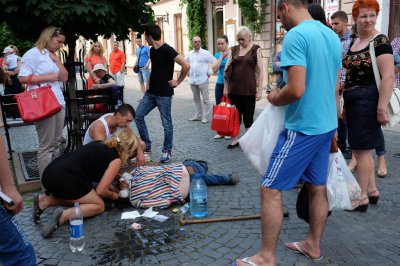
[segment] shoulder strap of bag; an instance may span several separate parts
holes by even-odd
[[[28,78],[27,83],[25,89],[25,91],[27,91],[29,87],[33,77],[33,75],[29,75]]]
[[[376,56],[375,53],[374,40],[377,35],[376,34],[370,42],[369,45],[369,51],[370,53],[373,70],[374,75],[376,83],[377,88],[379,92],[379,90],[381,78],[378,67],[377,62]]]
[[[137,66],[139,67],[140,58],[141,56],[141,52],[144,46],[145,45],[143,45],[140,50],[139,53],[138,61],[137,62]]]

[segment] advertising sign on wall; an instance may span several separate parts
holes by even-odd
[[[324,8],[326,16],[328,26],[329,24],[330,26],[330,18],[333,13],[339,10],[339,1],[337,0],[324,0]]]

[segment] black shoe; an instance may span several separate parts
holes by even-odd
[[[368,208],[368,205],[370,204],[366,204],[364,205],[360,205],[354,209],[352,210],[347,210],[345,211],[354,212],[366,212]]]
[[[61,208],[57,208],[49,219],[47,223],[41,228],[41,233],[43,237],[43,238],[47,238],[51,236],[54,231],[58,228],[59,224],[59,220],[63,212],[63,209]]]
[[[236,144],[230,144],[226,147],[229,149],[233,149],[239,146],[239,145],[238,141]]]

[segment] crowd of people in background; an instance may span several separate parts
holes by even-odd
[[[202,40],[198,35],[192,38],[193,49],[185,57],[161,39],[161,28],[156,25],[146,25],[144,37],[149,47],[143,44],[142,35],[136,35],[136,68],[142,94],[136,111],[121,99],[127,57],[116,40],[109,56],[109,71],[102,43],[95,41],[84,59],[84,65],[88,75],[86,89],[109,89],[114,96],[116,112],[102,116],[90,125],[85,135],[83,148],[59,157],[65,118],[65,101],[61,86],[68,78],[68,72],[57,55],[65,41],[65,33],[59,27],[48,27],[42,31],[34,47],[19,58],[17,46],[11,45],[4,48],[0,74],[3,85],[0,94],[16,94],[22,91],[22,84],[30,83],[29,90],[43,83],[49,83],[61,107],[60,112],[34,123],[38,138],[38,167],[43,187],[50,195],[38,195],[34,197],[33,219],[36,224],[40,223],[40,216],[49,206],[69,206],[79,201],[84,217],[90,217],[104,212],[103,198],[118,199],[120,189],[113,184],[123,163],[135,157],[138,168],[135,179],[140,180],[144,172],[157,179],[153,172],[174,171],[171,181],[175,186],[174,194],[168,191],[169,201],[150,198],[162,206],[168,206],[174,202],[183,202],[188,195],[191,174],[187,167],[192,164],[180,164],[148,169],[143,167],[146,153],[151,154],[152,144],[145,117],[157,106],[164,131],[160,163],[168,163],[172,159],[173,139],[172,103],[175,88],[187,77],[193,96],[195,114],[187,120],[208,123],[211,111],[209,91],[209,77],[216,74],[215,103],[220,104],[223,96],[228,97],[237,110],[246,130],[253,125],[256,102],[262,98],[264,75],[261,47],[253,42],[252,32],[245,26],[239,27],[236,35],[237,45],[228,48],[228,38],[224,35],[217,37],[218,52],[213,55],[202,47]],[[310,207],[310,232],[304,241],[285,243],[287,249],[318,261],[324,259],[320,244],[327,218],[326,181],[330,143],[336,132],[338,145],[345,157],[351,159],[348,167],[354,172],[361,189],[361,199],[355,211],[366,212],[370,204],[378,204],[380,192],[376,184],[374,161],[371,151],[375,149],[378,160],[377,175],[382,178],[387,175],[386,152],[382,126],[388,123],[387,107],[394,85],[400,87],[400,36],[390,43],[389,38],[375,29],[376,19],[379,13],[379,3],[375,0],[356,0],[351,11],[355,26],[349,31],[347,13],[338,10],[327,19],[323,8],[317,4],[309,4],[304,0],[278,0],[277,13],[287,33],[282,41],[282,50],[276,53],[273,63],[273,71],[278,77],[272,91],[267,96],[269,102],[278,106],[287,105],[285,124],[260,187],[262,230],[262,246],[255,256],[237,260],[237,265],[276,263],[275,252],[282,223],[282,190],[289,190],[301,179],[309,189]],[[17,204],[13,207],[5,205],[0,207],[0,215],[5,217],[6,212],[18,213],[22,207],[22,198],[9,183],[10,178],[3,145],[0,141],[1,185],[3,191],[9,192]],[[49,237],[59,225],[65,223],[71,214],[71,209],[57,208],[48,222],[42,228],[42,236]],[[374,47],[381,80],[378,88],[374,77],[369,48],[370,41]],[[25,252],[27,265],[35,263],[31,245],[25,241],[25,246],[17,252]],[[231,175],[208,178],[219,184],[236,184],[237,180]],[[10,230],[19,230],[17,241],[22,242],[24,237],[11,216],[4,220]],[[240,146],[236,135],[226,148],[233,149]],[[344,97],[343,113],[338,113],[338,97]],[[149,206],[144,199],[135,199],[135,206]],[[140,137],[136,136],[129,126],[134,120]],[[180,76],[174,77],[175,63],[181,66]],[[9,113],[9,118],[18,119],[18,113]],[[215,139],[232,138],[216,134]],[[99,183],[95,188],[91,182]]]

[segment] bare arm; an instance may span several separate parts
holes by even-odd
[[[57,66],[59,69],[59,74],[58,72],[59,78],[59,80],[64,82],[68,80],[68,72],[65,68],[63,64],[60,59],[55,53],[49,52],[49,55],[50,57]]]
[[[112,190],[115,189],[110,186],[118,174],[119,173],[122,162],[120,158],[117,158],[110,162],[110,163],[104,174],[101,179],[100,182],[96,188],[96,192],[100,197],[105,198],[110,198],[114,200],[118,199],[120,195],[116,192]]]
[[[224,87],[223,94],[224,96],[228,96],[228,91],[229,81],[228,79],[224,77]],[[228,59],[226,64],[225,67],[224,72],[226,71],[229,65],[231,65],[232,61],[232,53],[230,49],[228,56]]]
[[[228,57],[229,53],[229,50],[227,50],[223,52],[222,51],[220,57],[215,61],[214,62],[212,66],[212,69],[214,73],[217,73],[224,58]]]
[[[305,92],[305,87],[306,71],[305,67],[301,66],[290,66],[287,70],[288,75],[287,84],[279,91],[275,89],[267,96],[268,100],[273,104],[277,106],[281,106],[289,104],[294,102],[301,98]]]
[[[94,141],[99,141],[97,140],[104,141],[105,141],[106,137],[105,129],[103,123],[102,123],[99,121],[95,121],[89,128],[89,133],[93,140]]]
[[[382,77],[380,84],[379,91],[379,98],[377,110],[378,115],[378,119],[377,119],[380,124],[387,124],[388,122],[387,109],[391,96],[393,92],[394,70],[394,62],[393,55],[389,54],[384,54],[377,57],[377,63],[379,71]]]
[[[260,100],[262,96],[262,92],[263,80],[264,77],[263,72],[263,66],[261,49],[260,47],[257,51],[257,64],[258,70],[257,74],[258,80],[258,87],[256,96],[256,100]]]
[[[16,188],[13,177],[10,170],[6,152],[2,137],[0,137],[0,184],[2,192],[4,193],[12,199],[14,203],[12,207],[7,204],[4,206],[10,211],[15,214],[19,213],[23,207],[23,200],[21,196]]]
[[[184,80],[188,73],[190,69],[190,65],[188,61],[180,54],[174,58],[174,61],[180,65],[181,67],[181,71],[179,76],[177,80],[170,80],[169,83],[172,88],[176,87]]]
[[[111,87],[111,86],[116,84],[114,80],[111,78],[106,82],[108,83],[100,84],[94,84],[92,88],[95,89],[103,89]]]
[[[338,76],[335,91],[336,104],[337,110],[337,114],[338,118],[342,118],[342,114],[340,112],[340,97],[339,92],[341,88],[341,79],[340,81],[341,75],[341,70],[338,71]]]

